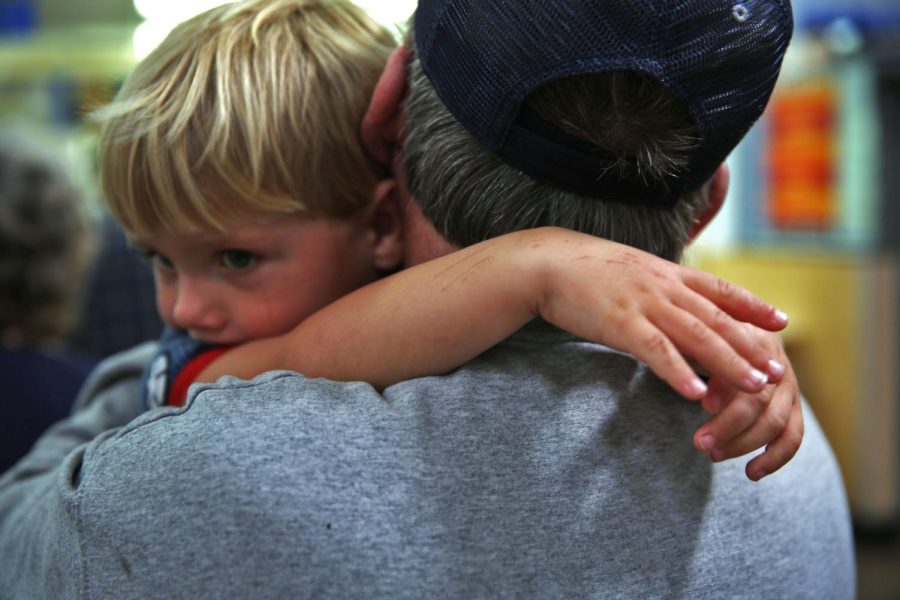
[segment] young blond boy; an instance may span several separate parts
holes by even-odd
[[[148,395],[158,403],[181,404],[190,382],[230,374],[248,378],[267,370],[286,369],[342,380],[359,379],[383,387],[404,379],[453,369],[539,316],[576,334],[634,354],[688,399],[706,398],[708,408],[721,403],[681,357],[689,354],[712,375],[753,394],[785,371],[753,333],[723,313],[774,330],[786,325],[784,316],[742,290],[723,286],[714,278],[613,243],[562,230],[544,229],[508,235],[383,279],[403,265],[403,208],[393,200],[394,182],[368,159],[358,141],[358,125],[395,40],[350,2],[335,0],[250,0],[213,9],[179,26],[130,76],[113,104],[97,114],[104,126],[100,146],[103,185],[111,212],[153,264],[160,315],[171,328],[148,375]],[[698,431],[694,444],[717,459],[735,456],[779,439],[783,429],[759,429],[760,410],[725,412]],[[791,450],[763,457],[769,474],[790,458]],[[322,311],[316,312],[353,290],[378,281]],[[788,406],[771,404],[786,415]]]

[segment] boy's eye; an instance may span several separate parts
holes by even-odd
[[[221,264],[227,268],[237,270],[244,270],[252,267],[256,265],[259,259],[257,255],[251,252],[243,250],[226,250],[221,253]]]
[[[169,269],[174,269],[175,265],[169,258],[164,255],[160,254],[156,254],[155,259],[156,263],[164,268]]]
[[[160,267],[166,269],[174,269],[174,263],[167,257],[153,250],[147,249],[140,249],[139,251],[143,258],[149,262],[155,267]]]

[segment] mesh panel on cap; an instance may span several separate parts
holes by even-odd
[[[771,94],[792,29],[790,7],[781,0],[749,0],[742,2],[714,0],[420,0],[416,18],[418,49],[424,70],[448,109],[477,139],[502,156],[535,154],[535,162],[552,149],[538,147],[504,151],[511,127],[515,127],[522,101],[541,85],[563,77],[612,70],[635,70],[656,79],[683,101],[702,139],[686,169],[676,176],[690,189],[708,179],[762,112]],[[566,188],[566,175],[560,172],[558,184]],[[533,140],[536,136],[515,136],[516,141]],[[515,164],[529,173],[528,165]]]

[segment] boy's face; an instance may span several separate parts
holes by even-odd
[[[189,234],[160,233],[151,239],[134,239],[133,243],[151,260],[155,277],[157,307],[161,317],[168,325],[186,330],[196,339],[213,344],[234,344],[285,333],[318,309],[378,277],[372,253],[372,233],[360,219],[335,220],[322,218],[306,219],[286,216],[278,219],[247,221],[229,228],[228,234],[211,231]]]

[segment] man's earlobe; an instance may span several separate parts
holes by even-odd
[[[376,86],[361,125],[360,136],[364,148],[372,158],[386,168],[390,168],[395,146],[399,144],[403,123],[403,114],[402,107],[407,91],[407,74],[406,70],[409,53],[405,46],[401,46],[392,53]]]
[[[729,185],[730,175],[729,169],[725,163],[721,163],[708,185],[708,208],[696,217],[690,235],[690,241],[693,241],[700,233],[718,213],[724,203],[727,193]]]
[[[403,213],[400,206],[400,202],[395,193],[397,183],[392,179],[383,179],[376,185],[371,206],[370,225],[373,236],[373,262],[376,269],[382,272],[391,272],[401,267],[404,255],[403,234]]]

